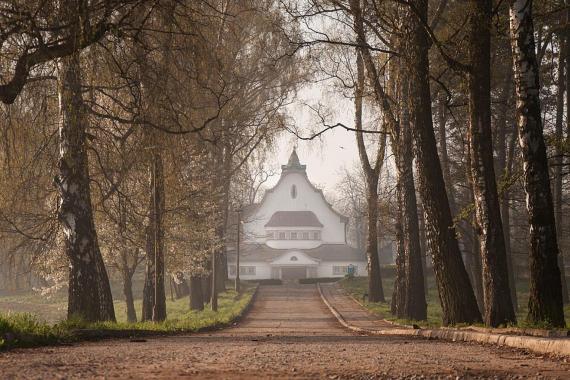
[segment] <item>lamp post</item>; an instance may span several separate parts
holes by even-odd
[[[237,209],[237,234],[236,257],[236,269],[235,286],[235,290],[239,295],[240,291],[240,243],[241,221],[241,209]]]

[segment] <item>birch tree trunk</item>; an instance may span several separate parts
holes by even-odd
[[[429,80],[429,63],[428,52],[430,44],[423,23],[427,22],[427,0],[415,0],[410,2],[417,12],[409,21],[410,33],[407,59],[410,67],[410,81],[414,84],[411,88],[410,94],[412,101],[412,133],[415,143],[415,154],[417,169],[419,176],[419,188],[426,217],[426,232],[433,257],[434,267],[443,313],[443,325],[480,322],[481,317],[469,279],[463,263],[451,214],[442,171],[438,155],[432,118],[431,99]]]
[[[405,268],[406,272],[405,283],[406,294],[405,301],[405,317],[412,320],[427,320],[427,307],[424,283],[424,273],[422,263],[422,254],[420,242],[418,215],[416,192],[414,183],[413,164],[413,155],[411,134],[409,123],[402,123],[397,160],[399,164],[398,170],[403,192],[402,197],[403,213],[402,211],[403,222],[404,248],[406,263]]]
[[[555,221],[546,150],[544,140],[539,97],[540,86],[534,39],[534,30],[532,14],[532,0],[510,0],[510,35],[514,62],[513,66],[516,94],[516,111],[519,142],[522,152],[525,189],[530,228],[530,288],[528,321],[532,323],[548,323],[556,327],[565,325],[563,310],[561,276],[558,264],[558,248]]]
[[[89,321],[115,320],[115,316],[111,291],[108,277],[99,247],[94,221],[90,192],[88,157],[86,149],[86,130],[87,124],[81,90],[81,77],[79,52],[61,59],[59,66],[59,102],[60,110],[58,175],[56,179],[56,183],[60,198],[59,202],[58,217],[64,232],[64,249],[69,262],[68,317],[78,316]]]
[[[469,137],[471,160],[471,172],[475,202],[476,217],[480,242],[483,282],[484,308],[484,320],[486,325],[494,327],[504,324],[516,322],[509,286],[507,263],[499,200],[495,177],[491,125],[491,87],[490,58],[492,4],[491,0],[471,0],[472,14],[470,20],[470,41],[469,58],[471,66],[468,77],[470,122],[469,127]]]
[[[394,69],[399,71],[398,89],[400,100],[400,122],[397,135],[392,139],[392,144],[396,162],[398,181],[398,199],[401,230],[403,259],[403,279],[399,279],[401,283],[397,295],[401,299],[398,303],[397,316],[413,320],[427,320],[427,307],[425,295],[424,274],[422,263],[422,254],[420,242],[417,202],[413,170],[413,154],[409,106],[409,83],[406,70],[401,69]]]

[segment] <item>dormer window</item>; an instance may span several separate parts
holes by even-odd
[[[296,185],[292,185],[291,190],[291,196],[294,200],[297,196],[297,190]]]

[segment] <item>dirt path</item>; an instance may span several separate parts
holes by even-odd
[[[179,377],[212,379],[313,378],[339,379],[344,378],[366,379],[371,378],[525,378],[570,378],[570,363],[503,348],[396,337],[371,337],[354,335],[341,328],[321,301],[314,285],[263,286],[250,313],[239,326],[214,333],[149,339],[145,342],[111,341],[78,344],[74,346],[16,350],[0,354],[0,379],[23,378],[168,378]]]

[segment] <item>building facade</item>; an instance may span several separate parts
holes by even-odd
[[[240,247],[240,278],[245,280],[268,279],[293,279],[323,277],[342,277],[350,272],[357,276],[367,276],[367,264],[365,254],[347,244],[346,237],[348,218],[335,211],[325,198],[322,192],[311,184],[306,173],[306,165],[301,165],[294,149],[287,164],[282,166],[281,176],[275,187],[266,192],[261,202],[244,210],[242,214],[242,243]],[[235,278],[237,269],[236,264],[236,249],[228,250],[228,272],[230,278]]]

